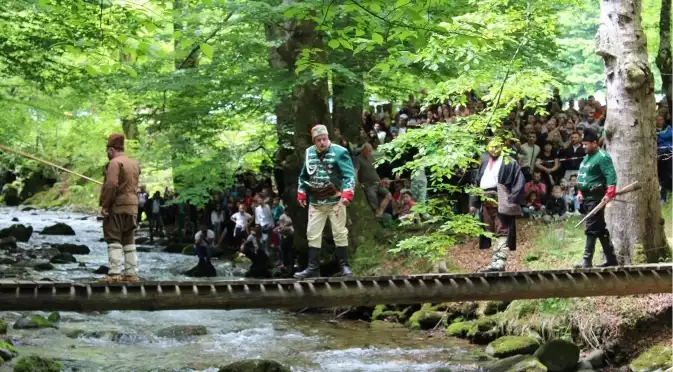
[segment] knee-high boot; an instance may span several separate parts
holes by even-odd
[[[482,272],[492,272],[505,271],[507,259],[508,254],[509,250],[507,239],[507,237],[498,237],[497,241],[493,242],[492,251],[492,257],[490,266],[478,271]]]
[[[336,251],[335,251],[340,269],[341,269],[340,275],[346,277],[352,276],[352,273],[348,265],[348,247],[336,247]]]
[[[294,274],[294,277],[300,279],[315,277],[320,277],[320,248],[309,247],[308,252],[308,264],[305,270]]]
[[[599,238],[606,258],[605,262],[596,267],[602,267],[617,266],[618,262],[616,256],[614,252],[614,247],[611,242],[609,235],[605,234]]]
[[[593,265],[592,261],[595,249],[595,245],[596,243],[597,237],[592,235],[587,235],[586,237],[585,250],[583,260],[579,263],[574,266],[576,268],[591,268]]]

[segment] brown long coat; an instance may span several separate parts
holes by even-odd
[[[110,160],[105,169],[105,177],[99,200],[99,205],[103,208],[107,208],[109,213],[120,214],[132,214],[136,215],[138,212],[138,205],[137,190],[141,171],[137,162],[133,159],[125,155],[121,155]]]

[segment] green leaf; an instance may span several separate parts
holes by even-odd
[[[328,46],[334,49],[338,48],[340,44],[339,40],[335,39],[331,39],[328,43]]]
[[[294,7],[292,7],[290,8],[284,12],[284,18],[292,19],[294,16],[298,11],[298,9]]]
[[[150,32],[154,32],[157,28],[155,24],[153,22],[149,22],[149,21],[144,23],[145,28]]]
[[[138,75],[134,68],[128,65],[122,65],[122,67],[129,75],[133,77],[137,77]]]
[[[377,33],[372,33],[372,41],[373,41],[378,44],[383,44],[384,41],[383,36]]]
[[[295,72],[298,73],[299,73],[309,67],[309,65],[305,63],[304,64],[300,64],[296,67]]]
[[[90,65],[87,65],[83,67],[87,72],[88,74],[94,76],[95,74],[96,76],[98,72],[96,68]]]
[[[361,36],[365,35],[365,31],[359,28],[357,28],[355,32],[356,37],[357,36]]]
[[[212,46],[208,44],[204,43],[201,43],[199,47],[202,52],[209,58],[211,59],[213,58],[214,50]]]
[[[371,5],[370,3],[370,8],[373,12],[378,13],[381,11],[381,6],[377,3],[372,3]]]
[[[212,6],[213,4],[213,0],[202,0],[202,3],[207,6]]]
[[[192,39],[183,39],[185,40],[181,40],[180,43],[179,42],[181,48],[187,48],[192,45],[193,45],[195,41]]]
[[[177,39],[181,37],[182,36],[182,32],[179,30],[177,30],[173,32],[172,37],[173,39]]]
[[[47,7],[51,4],[49,4],[49,0],[39,0],[39,6],[42,7]]]
[[[353,50],[353,47],[351,43],[344,39],[339,39],[339,41],[341,44],[341,45],[350,50]]]

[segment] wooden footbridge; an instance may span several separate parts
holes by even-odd
[[[289,279],[266,280],[188,281],[153,281],[124,284],[0,280],[0,311],[14,310],[73,311],[82,312],[112,310],[228,309],[259,308],[284,308],[325,307],[388,304],[432,303],[483,300],[506,300],[561,297],[617,296],[656,293],[669,293],[673,291],[672,264],[583,269],[514,272],[337,278],[319,278],[301,281]]]

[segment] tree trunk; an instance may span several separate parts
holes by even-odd
[[[662,91],[666,96],[668,103],[668,108],[669,112],[673,109],[671,106],[671,97],[673,96],[672,87],[672,76],[671,76],[673,68],[672,64],[671,41],[671,0],[662,0],[660,15],[660,20],[659,27],[660,41],[658,54],[656,58],[656,63],[661,75],[662,83]]]
[[[626,264],[657,261],[667,250],[659,200],[654,116],[655,112],[654,83],[653,74],[648,61],[646,40],[641,23],[641,0],[602,0],[601,6],[600,24],[596,38],[598,55],[604,59],[607,91],[607,112],[605,126],[608,151],[612,157],[617,175],[617,190],[637,180],[642,186],[641,190],[620,197],[606,207],[606,220],[620,263]]]
[[[304,160],[305,149],[311,145],[310,129],[317,123],[323,123],[330,127],[328,105],[328,88],[327,81],[323,79],[299,83],[296,78],[295,70],[297,61],[304,48],[324,48],[321,36],[316,30],[315,21],[286,21],[282,28],[274,24],[266,24],[267,41],[283,42],[280,46],[269,48],[268,59],[270,66],[279,70],[281,76],[293,85],[292,93],[286,95],[279,93],[279,103],[275,109],[279,146],[276,156],[276,168],[277,184],[286,208],[286,212],[292,218],[295,229],[295,247],[300,250],[306,249],[308,245],[306,240],[307,210],[300,208],[296,200],[299,173]],[[284,4],[298,2],[294,0],[284,0]]]
[[[362,75],[358,75],[356,79],[348,79],[345,75],[335,72],[332,86],[333,96],[333,114],[332,121],[335,129],[339,130],[341,135],[353,143],[357,143],[360,136],[362,118],[364,95],[364,83]]]
[[[138,118],[134,116],[130,116],[121,119],[124,135],[127,140],[138,140]]]

